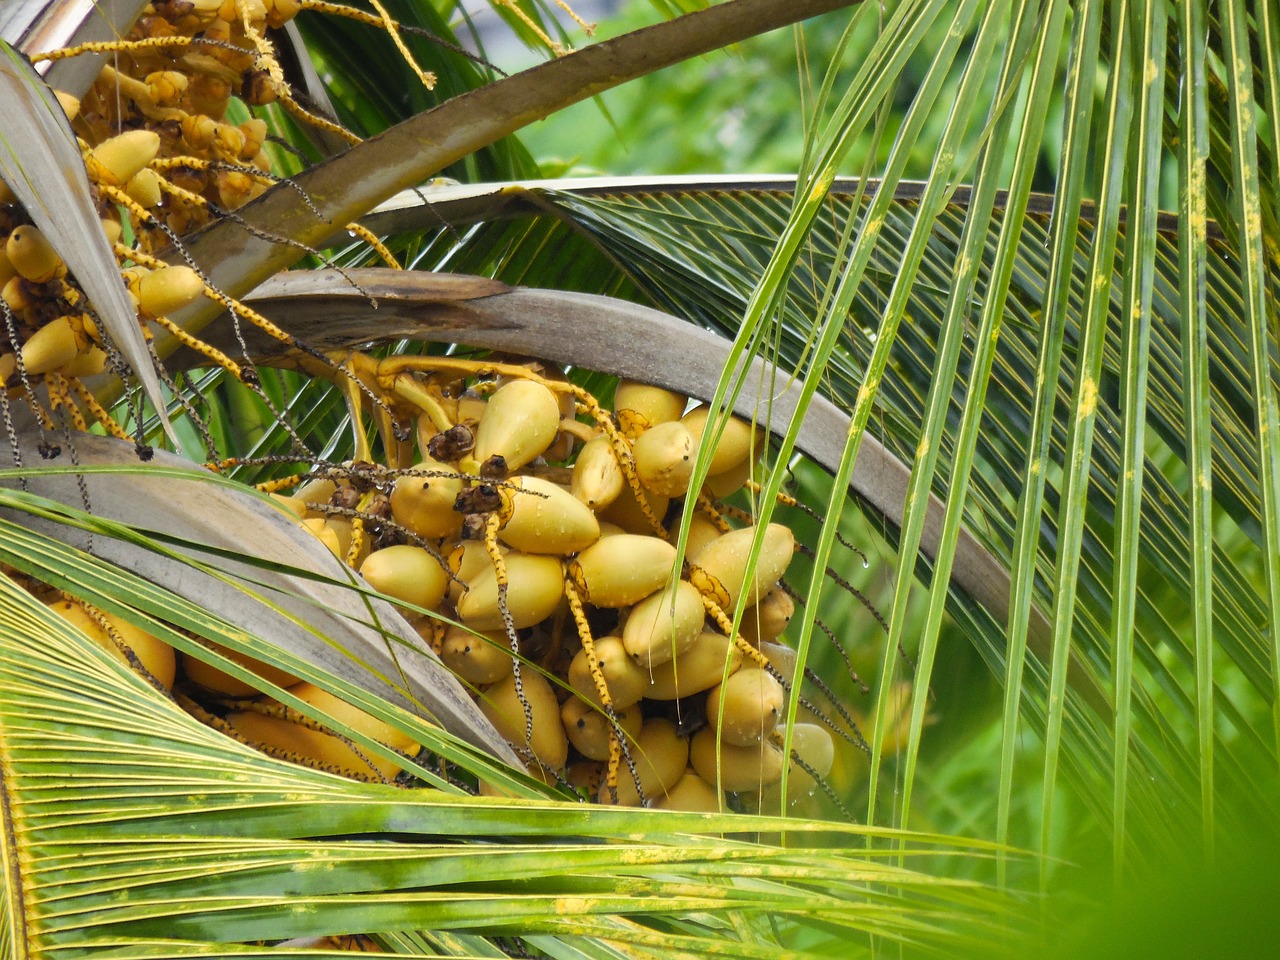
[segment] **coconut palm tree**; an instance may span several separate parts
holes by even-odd
[[[431,661],[410,659],[396,614],[354,590],[277,516],[174,459],[140,468],[117,446],[77,437],[75,465],[33,467],[40,431],[15,427],[0,560],[144,626],[190,655],[236,668],[190,635],[254,656],[336,691],[413,736],[443,760],[533,799],[476,803],[429,769],[430,790],[395,791],[273,761],[208,730],[48,614],[26,591],[6,587],[0,714],[5,899],[0,942],[9,953],[95,948],[142,956],[299,952],[321,934],[372,933],[389,952],[497,955],[510,947],[559,955],[820,951],[855,934],[872,949],[955,949],[1011,932],[1018,890],[1060,890],[1060,860],[1076,833],[1098,842],[1121,880],[1190,845],[1210,856],[1239,825],[1271,814],[1280,656],[1280,490],[1273,363],[1280,175],[1280,25],[1273,4],[907,1],[892,6],[735,1],[493,81],[461,55],[409,46],[447,82],[438,105],[412,88],[374,35],[358,43],[310,13],[298,24],[345,124],[372,138],[308,169],[184,244],[211,279],[296,335],[333,349],[382,339],[460,342],[655,381],[771,423],[777,439],[756,511],[767,520],[797,452],[831,471],[825,485],[800,469],[810,505],[822,511],[796,644],[802,657],[825,655],[817,617],[840,548],[838,520],[854,501],[879,518],[896,549],[872,724],[887,729],[898,680],[912,683],[899,758],[875,735],[858,827],[802,819],[770,824],[787,843],[717,839],[767,828],[725,815],[671,815],[564,804],[480,751],[503,749]],[[781,23],[845,6],[846,29],[813,108],[804,158],[794,178],[664,182],[530,182],[535,167],[508,136],[536,118],[622,81]],[[963,637],[999,680],[998,710],[963,774],[921,746],[938,665]],[[370,268],[367,248],[337,254],[359,292],[328,270],[279,272],[358,218],[416,267],[404,275]],[[344,415],[333,388],[282,375],[265,393],[294,410],[306,438],[331,434]],[[15,170],[62,169],[50,137],[31,124],[6,131]],[[227,420],[218,437],[244,456],[287,452],[288,431]],[[214,344],[236,340],[209,303],[180,318]],[[398,21],[443,31],[435,9],[388,4]],[[387,749],[322,712],[320,718],[374,753]],[[246,559],[242,532],[251,521],[270,545]],[[446,170],[460,185],[411,189]],[[193,362],[161,341],[174,367]]]

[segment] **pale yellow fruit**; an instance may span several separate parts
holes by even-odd
[[[448,475],[451,469],[448,465],[427,459],[415,469],[441,471],[442,476],[401,475],[395,482],[390,498],[393,518],[396,522],[425,539],[432,540],[455,535],[461,528],[464,517],[452,508],[458,495],[463,489],[465,481],[458,475]]]
[[[329,714],[338,722],[343,723],[360,733],[395,749],[412,756],[418,753],[420,746],[407,734],[324,690],[309,683],[302,683],[290,688],[289,692],[303,701]],[[361,753],[367,755],[371,764],[390,780],[401,771],[402,764],[373,755],[371,751],[358,747]],[[319,722],[328,723],[323,717]]]
[[[691,432],[678,420],[654,426],[642,433],[634,442],[634,451],[637,473],[641,482],[647,489],[666,497],[679,497],[686,493],[693,469],[696,444]]]
[[[93,178],[110,186],[123,187],[143,168],[147,166],[155,159],[160,147],[159,135],[151,131],[139,129],[125,132],[107,140],[92,149],[86,160],[87,167]]]
[[[771,523],[766,528],[757,563],[748,564],[755,531],[754,526],[732,531],[707,544],[697,555],[690,558],[695,569],[689,578],[701,589],[713,596],[721,606],[727,609],[735,605],[744,593],[746,604],[753,604],[783,576],[794,553],[795,545],[793,532],[783,524]]]
[[[621,492],[600,514],[601,519],[616,524],[630,533],[651,535],[656,531],[646,517],[630,486],[624,486]],[[660,524],[663,520],[669,505],[669,498],[648,490],[643,496],[652,514]]]
[[[345,561],[345,554],[336,531],[326,521],[324,517],[315,517],[302,520],[301,526],[322,542],[335,556]]]
[[[141,310],[150,317],[166,316],[195,302],[204,292],[204,283],[193,269],[184,265],[177,265],[162,268],[142,275],[138,281],[136,292]]]
[[[706,727],[695,734],[690,743],[689,756],[690,763],[697,773],[710,784],[718,784],[725,790],[731,792],[756,791],[781,779],[784,759],[781,751],[767,739],[749,747],[719,743],[719,764],[717,768],[717,735],[711,727]]]
[[[222,695],[233,697],[247,697],[256,696],[261,692],[259,688],[193,656],[183,653],[181,657],[184,672],[187,678],[200,686]],[[279,668],[212,642],[206,642],[211,649],[256,674],[264,680],[279,687],[290,687],[300,682],[299,678]]]
[[[644,430],[662,423],[678,420],[684,412],[688,402],[686,397],[663,388],[626,380],[619,383],[614,395],[614,410],[625,434],[635,436]]]
[[[570,566],[570,572],[585,601],[596,606],[610,608],[628,606],[638,602],[661,588],[670,581],[676,555],[675,547],[660,538],[631,534],[619,534],[602,539],[580,553]]]
[[[723,796],[716,788],[701,777],[693,769],[688,769],[682,777],[662,797],[658,798],[654,806],[661,809],[695,812],[716,813],[722,810]]]
[[[741,633],[752,644],[758,646],[762,643],[773,642],[784,632],[795,612],[795,602],[789,594],[780,587],[775,586],[759,599],[757,604],[748,606],[745,610],[741,626]]]
[[[607,437],[601,436],[588,441],[579,453],[573,469],[571,484],[572,495],[594,511],[602,511],[617,499],[624,489],[625,479],[615,453]]]
[[[508,585],[506,595],[507,607],[517,629],[533,625],[547,618],[558,606],[563,595],[563,576],[560,561],[555,557],[510,553],[505,558]],[[457,604],[459,620],[476,630],[497,630],[505,628],[499,605],[499,595],[496,571],[491,567],[477,575]]]
[[[644,693],[645,699],[664,700],[675,700],[710,689],[720,683],[726,674],[725,665],[728,660],[728,676],[734,673],[742,666],[743,654],[728,638],[719,633],[704,631],[699,634],[692,645],[675,660],[656,667],[650,673],[649,684]]]
[[[9,235],[6,245],[6,253],[10,262],[19,275],[34,283],[47,283],[66,269],[63,261],[43,233],[36,227],[28,224],[16,227]]]
[[[90,345],[69,362],[60,367],[57,372],[64,376],[82,378],[94,376],[100,373],[105,369],[107,358],[105,351],[95,345]]]
[[[328,502],[337,488],[336,482],[328,478],[314,478],[303,483],[296,493],[297,499],[309,504],[322,504]]]
[[[641,801],[641,791],[646,802],[657,802],[679,781],[688,765],[689,741],[681,737],[673,723],[663,718],[654,718],[645,722],[634,743],[629,745],[629,751],[639,779],[639,792],[627,764],[623,764],[619,772],[617,804],[625,806],[637,806]],[[607,786],[602,784],[599,793],[600,803],[613,803]]]
[[[447,558],[449,567],[453,574],[448,586],[448,598],[456,605],[466,591],[469,584],[487,570],[492,570],[493,562],[484,543],[477,540],[466,540],[451,551]],[[500,544],[498,548],[500,554],[504,556],[510,553],[509,549]]]
[[[799,789],[810,790],[815,786],[813,776],[826,777],[834,766],[835,748],[833,738],[826,727],[812,723],[796,723],[790,725],[792,738],[791,751],[812,773],[793,763],[790,779],[791,784]],[[775,732],[775,738],[784,744],[788,728],[788,724],[780,724]]]
[[[125,192],[136,202],[145,209],[149,209],[159,206],[163,198],[161,190],[159,175],[153,170],[145,167],[132,177],[125,188]]]
[[[440,654],[441,661],[457,676],[473,684],[486,685],[496,682],[513,673],[513,658],[506,632],[495,631],[484,631],[478,633],[456,625],[447,628]]]
[[[530,749],[539,762],[554,770],[562,769],[568,756],[568,742],[560,718],[558,701],[551,685],[540,673],[528,668],[521,670],[521,686],[526,700],[521,700],[517,693],[515,676],[507,677],[486,689],[479,700],[480,709],[491,722],[500,734],[519,749],[523,747]],[[529,704],[533,722],[532,739],[526,744],[527,721],[524,702]]]
[[[297,497],[272,492],[269,496],[273,502],[298,521],[304,519],[308,506],[306,502]]]
[[[536,381],[514,380],[503,385],[490,397],[487,408],[476,429],[473,457],[482,463],[494,455],[503,456],[509,471],[516,471],[543,453],[555,439],[560,423],[559,403],[551,390]]]
[[[421,547],[406,544],[387,547],[371,552],[358,569],[374,589],[407,604],[431,610],[437,608],[443,599],[449,579],[438,558]]]
[[[705,612],[699,591],[688,581],[680,581],[644,599],[632,609],[623,627],[622,640],[628,654],[638,664],[647,670],[670,661],[684,653],[696,640],[705,620]]]
[[[150,634],[117,617],[104,613],[103,617],[120,639],[133,653],[144,668],[166,689],[172,688],[176,672],[176,658],[172,647]],[[50,609],[91,637],[122,663],[132,668],[128,655],[118,646],[103,627],[80,606],[69,601],[61,600],[49,604]]]
[[[581,551],[599,539],[599,525],[592,510],[567,491],[553,483],[536,477],[525,476],[512,479],[512,512],[500,530],[499,537],[514,549],[525,552],[565,555]]]
[[[708,517],[701,513],[697,513],[692,517],[686,545],[685,556],[690,559],[695,556],[709,543],[723,534]],[[668,527],[672,543],[675,543],[680,527],[681,519],[678,515]]]
[[[34,376],[57,371],[76,359],[80,351],[77,335],[69,317],[58,317],[45,324],[22,345],[21,354],[26,374]]]
[[[784,643],[772,642],[764,642],[758,645],[761,652],[777,673],[791,682],[795,677],[797,664],[797,651]]]
[[[570,742],[578,752],[589,759],[603,761],[609,758],[611,736],[616,729],[604,711],[578,697],[569,697],[561,707],[561,720]],[[624,740],[630,742],[639,735],[643,722],[642,712],[638,705],[615,709],[614,714]]]
[[[647,674],[628,656],[619,637],[607,636],[594,640],[593,648],[613,705],[619,709],[631,706],[641,699],[648,684]],[[603,705],[590,670],[589,660],[585,648],[575,655],[568,670],[568,680],[571,686],[592,703],[598,706]]]
[[[713,475],[723,473],[737,467],[744,461],[763,450],[764,432],[758,429],[753,430],[750,424],[736,417],[730,417],[713,451],[708,472]],[[710,408],[706,406],[699,406],[685,414],[681,421],[692,434],[696,446],[700,445],[708,421]]]
[[[708,721],[719,730],[722,740],[729,745],[748,746],[767,738],[780,721],[786,700],[782,686],[771,674],[760,668],[751,666],[742,668],[712,690],[707,700],[706,711]]]
[[[757,469],[753,459],[749,458],[744,460],[739,464],[721,473],[709,474],[701,489],[713,499],[721,500],[726,499],[743,487],[751,477],[753,472]]]

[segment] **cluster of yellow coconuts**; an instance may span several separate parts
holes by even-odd
[[[567,385],[532,374],[496,378],[453,398],[439,394],[431,416],[418,417],[420,459],[412,468],[384,470],[360,463],[311,480],[285,501],[305,526],[358,569],[372,587],[397,601],[446,665],[474,692],[481,710],[543,779],[570,785],[600,802],[720,810],[726,793],[759,791],[783,776],[783,720],[796,657],[780,636],[796,607],[781,582],[796,546],[789,528],[768,524],[755,565],[747,563],[757,530],[728,522],[742,513],[715,504],[744,486],[763,443],[762,431],[732,417],[711,453],[710,475],[696,501],[683,566],[677,566],[676,530],[709,411],[670,391],[624,380],[617,388],[612,415]],[[795,777],[824,776],[835,758],[832,737],[821,724],[795,723],[791,732]],[[740,630],[730,636],[738,603],[745,607]],[[594,414],[594,424],[574,420],[577,410]]]

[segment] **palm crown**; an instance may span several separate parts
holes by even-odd
[[[112,446],[77,438],[77,468],[33,467],[38,430],[15,428],[1,561],[152,631],[191,656],[211,658],[192,633],[338,692],[465,770],[531,799],[473,803],[442,777],[416,792],[348,781],[264,757],[205,728],[14,586],[4,590],[0,763],[6,908],[0,915],[0,946],[9,951],[118,946],[141,956],[175,955],[195,945],[288,941],[273,956],[322,934],[373,933],[388,952],[495,955],[519,936],[525,950],[583,954],[823,950],[851,931],[875,945],[954,949],[990,927],[1011,928],[1011,890],[1054,886],[1063,833],[1101,836],[1119,878],[1190,842],[1210,855],[1237,824],[1269,815],[1280,648],[1280,491],[1274,346],[1280,170],[1280,24],[1273,4],[908,1],[888,6],[734,0],[647,34],[628,35],[495,82],[468,57],[405,32],[407,50],[438,74],[435,92],[411,83],[385,32],[358,38],[314,11],[298,18],[297,48],[322,65],[339,118],[369,140],[305,170],[183,244],[216,287],[253,305],[291,334],[339,350],[381,339],[457,342],[535,355],[603,374],[638,376],[769,421],[776,435],[754,510],[763,528],[798,451],[831,473],[799,468],[802,496],[829,521],[813,528],[793,643],[812,666],[837,662],[819,620],[850,616],[827,570],[849,566],[838,520],[859,500],[890,534],[895,566],[869,712],[869,774],[836,798],[864,826],[793,818],[782,844],[719,839],[766,827],[726,815],[661,814],[565,804],[475,749],[500,744],[429,661],[405,667],[395,617],[315,571],[304,538],[231,487],[168,462],[143,470]],[[795,178],[483,184],[529,178],[537,168],[510,134],[534,119],[630,77],[802,17],[848,6],[847,23],[814,104]],[[333,384],[265,373],[257,399],[220,373],[201,382],[222,454],[286,455],[295,439],[267,410],[289,406],[301,440],[333,459],[346,410]],[[962,788],[948,782],[957,767],[921,746],[932,697],[964,636],[1000,682],[993,709],[961,732],[985,740]],[[6,135],[5,182],[25,180],[74,237],[76,198],[39,175],[79,161],[40,125],[40,87],[16,60],[6,74],[33,118]],[[269,278],[316,248],[334,250],[334,225],[359,220],[422,273],[389,277],[364,243],[330,255],[362,288],[343,299],[329,271]],[[236,341],[219,304],[206,299],[175,316],[182,327],[230,351]],[[726,337],[663,353],[683,332],[602,294],[644,304]],[[315,160],[338,146],[264,107],[271,124]],[[435,7],[386,4],[397,23],[448,34]],[[236,556],[244,522],[268,529],[261,561]],[[437,269],[503,281],[511,287],[439,287]],[[166,404],[142,348],[131,360],[159,408]],[[198,362],[164,337],[154,347],[176,367]],[[323,714],[322,719],[375,754],[388,748]],[[180,581],[194,575],[217,601],[200,603]],[[444,171],[463,184],[407,190]],[[6,38],[21,44],[28,20],[12,14]],[[446,730],[413,715],[425,705]],[[884,731],[900,722],[901,753]],[[200,439],[179,422],[177,442]]]

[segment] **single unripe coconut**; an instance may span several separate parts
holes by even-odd
[[[453,507],[459,493],[463,490],[464,480],[458,475],[449,475],[450,467],[432,460],[425,460],[415,469],[440,471],[443,476],[402,475],[396,479],[390,498],[393,520],[427,540],[453,536],[461,529],[463,518]]]
[[[462,542],[448,554],[447,561],[453,576],[448,585],[448,597],[456,605],[468,588],[468,585],[486,571],[493,569],[493,562],[484,543],[477,540],[467,540]],[[498,544],[498,552],[505,557],[511,551],[503,545]]]
[[[599,539],[599,525],[592,510],[560,486],[537,477],[525,476],[512,478],[511,502],[512,512],[500,529],[499,537],[514,549],[526,552],[565,555],[579,552]]]
[[[309,683],[302,683],[290,688],[289,692],[303,701],[332,716],[336,722],[342,723],[372,739],[412,756],[419,752],[420,747],[412,737],[393,726],[348,703],[337,696]],[[376,756],[364,748],[358,747],[361,753],[368,755],[372,765],[390,780],[402,770],[402,764]],[[322,723],[328,723],[324,718],[319,718]]]
[[[105,351],[95,345],[91,344],[70,361],[59,368],[57,372],[66,377],[84,378],[94,376],[100,373],[105,369],[107,358]]]
[[[692,518],[686,544],[685,557],[690,558],[695,556],[708,544],[722,535],[722,531],[718,528],[712,520],[702,513],[695,513]],[[668,528],[671,541],[674,545],[680,527],[681,519],[678,515],[671,523]]]
[[[622,643],[635,662],[647,670],[670,661],[684,653],[696,640],[705,620],[705,610],[698,589],[687,581],[681,580],[664,589],[656,592],[636,605],[629,614],[623,628]]]
[[[569,741],[578,752],[589,759],[603,761],[609,759],[611,737],[618,731],[625,742],[630,743],[639,735],[643,722],[642,712],[638,704],[614,709],[614,716],[618,724],[617,729],[602,709],[578,697],[569,697],[561,707],[561,719]]]
[[[699,775],[710,784],[718,784],[725,790],[731,792],[756,791],[781,779],[784,759],[781,751],[767,739],[750,746],[738,746],[719,742],[714,729],[706,726],[691,738],[689,754],[690,764]],[[717,745],[719,749],[719,764],[717,767]]]
[[[619,383],[615,393],[613,406],[624,434],[630,437],[636,436],[645,430],[663,423],[678,420],[684,412],[688,402],[686,397],[663,388],[633,381],[624,380]]]
[[[620,534],[601,539],[578,555],[570,566],[570,573],[584,601],[599,607],[613,608],[633,605],[665,586],[671,579],[676,553],[672,545],[656,537],[628,534]]]
[[[647,802],[656,802],[680,780],[688,766],[689,741],[681,736],[673,723],[665,718],[654,718],[645,722],[634,743],[629,745],[629,750],[639,781],[639,791],[627,765],[623,764],[619,774],[617,804],[624,806],[637,806],[641,801],[640,791]],[[598,799],[603,803],[613,803],[607,784],[600,787]]]
[[[634,441],[634,454],[638,478],[647,489],[667,497],[678,497],[686,494],[693,469],[696,444],[691,432],[678,420],[652,426]]]
[[[834,766],[835,748],[833,738],[826,727],[812,723],[793,723],[790,727],[792,737],[791,752],[809,769],[805,770],[793,761],[789,782],[795,788],[807,791],[815,787],[814,776],[826,777]],[[775,732],[776,739],[784,743],[788,728],[788,724],[780,724]]]
[[[708,472],[712,475],[721,474],[739,466],[743,462],[764,449],[764,430],[753,429],[751,425],[735,416],[728,419],[712,454]],[[693,436],[696,448],[701,443],[711,409],[704,405],[695,408],[683,416],[681,421]]]
[[[793,532],[783,524],[771,523],[766,528],[757,563],[748,564],[756,528],[750,527],[728,532],[710,543],[690,559],[695,569],[689,577],[699,589],[712,596],[726,610],[735,605],[744,593],[746,604],[753,604],[783,576],[795,550],[795,542]]]
[[[176,672],[176,658],[172,647],[152,635],[117,617],[102,612],[103,618],[120,639],[133,653],[144,668],[166,689],[172,688]],[[116,643],[104,628],[79,605],[64,599],[48,604],[52,610],[93,639],[127,667],[133,669],[128,656]]]
[[[213,665],[183,652],[180,658],[187,678],[198,685],[221,695],[233,697],[249,697],[258,695],[261,691],[259,687],[232,675]],[[270,683],[280,687],[290,687],[300,682],[299,678],[277,667],[207,640],[206,645],[215,652],[235,662]]]
[[[144,168],[131,178],[125,188],[125,192],[132,199],[145,209],[151,209],[159,206],[163,199],[159,175],[150,168]]]
[[[602,435],[587,442],[579,453],[573,469],[571,484],[571,494],[592,510],[598,512],[603,510],[616,500],[623,491],[625,484],[625,478],[609,439]]]
[[[775,641],[785,630],[795,612],[795,602],[789,594],[780,587],[775,586],[759,599],[757,604],[748,606],[745,611],[741,625],[741,633],[752,644],[758,646],[762,643]]]
[[[722,740],[729,745],[748,746],[767,738],[780,721],[786,702],[785,692],[779,682],[766,670],[752,666],[742,668],[712,690],[707,700],[706,711],[708,721],[719,730]]]
[[[34,283],[47,283],[66,270],[62,259],[40,229],[29,224],[16,227],[10,234],[6,244],[7,258],[20,276]]]
[[[599,515],[602,520],[614,523],[630,533],[651,535],[655,532],[653,526],[646,516],[631,487],[627,484],[620,493]],[[662,523],[670,502],[669,498],[652,491],[644,491],[643,497],[657,523]]]
[[[650,672],[649,684],[644,693],[645,699],[662,700],[675,700],[710,689],[720,683],[726,674],[725,665],[728,660],[728,675],[732,676],[742,666],[743,654],[726,636],[715,632],[703,631],[698,635],[693,644],[673,661],[658,666]]]
[[[790,681],[796,680],[797,660],[797,650],[783,643],[773,642],[761,642],[759,646],[760,652],[765,656],[769,663],[778,674]]]
[[[403,544],[387,547],[371,552],[360,566],[360,572],[373,588],[406,604],[430,610],[437,608],[443,599],[449,579],[438,558],[425,549],[414,545]]]
[[[500,387],[490,398],[483,417],[476,428],[473,457],[481,463],[496,455],[504,457],[509,471],[516,471],[543,453],[555,439],[560,423],[559,403],[551,390],[539,383],[529,380],[513,380]]]
[[[144,314],[152,317],[166,316],[195,302],[204,292],[204,283],[193,269],[184,265],[175,265],[142,274],[137,281],[136,292],[140,308]]]
[[[499,680],[483,692],[479,701],[480,709],[500,734],[519,749],[527,746],[541,763],[554,770],[562,769],[568,756],[568,741],[560,719],[559,704],[553,688],[542,675],[531,669],[522,669],[520,683],[524,694],[524,701],[517,695],[515,675]],[[531,711],[533,727],[531,740],[526,744],[527,721],[524,704],[527,700]]]
[[[505,558],[507,578],[506,604],[516,629],[534,625],[547,618],[558,606],[563,595],[563,575],[560,560],[555,557],[510,553]],[[491,567],[477,575],[457,604],[458,617],[465,625],[478,630],[498,630],[504,628],[504,620],[499,607],[499,595],[496,571]]]
[[[441,661],[458,677],[476,685],[486,685],[496,682],[513,673],[513,657],[508,639],[503,631],[473,631],[454,624],[446,630],[440,654]]]
[[[26,374],[34,376],[59,370],[76,359],[80,351],[80,342],[70,318],[63,316],[51,320],[34,333],[22,347],[21,354]]]
[[[594,639],[593,648],[613,706],[620,709],[633,705],[643,697],[648,684],[648,675],[628,655],[619,638],[611,636]],[[568,670],[568,681],[572,687],[593,704],[603,706],[590,670],[589,660],[585,647],[575,655]]]
[[[695,812],[713,813],[722,812],[723,795],[713,786],[691,769],[687,769],[684,775],[669,789],[665,795],[657,799],[654,806],[661,809]]]
[[[337,557],[345,561],[345,554],[336,531],[327,522],[323,517],[306,518],[301,522],[301,526],[318,539]]]
[[[86,159],[86,164],[92,178],[108,185],[122,188],[142,169],[150,164],[158,154],[160,143],[159,135],[149,130],[139,129],[126,132],[113,137],[93,148]]]

